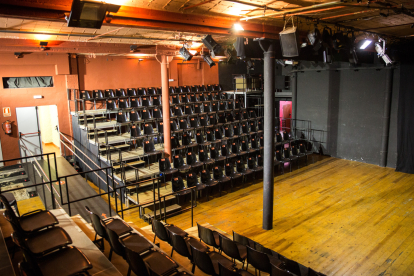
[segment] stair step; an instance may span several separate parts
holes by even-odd
[[[25,168],[16,168],[18,169],[14,169],[8,170],[0,171],[0,179],[8,178],[14,176],[21,175],[25,175],[26,173],[24,169]]]
[[[112,130],[108,130],[106,131],[108,134],[115,133],[118,131],[113,129]],[[93,136],[95,135],[94,130],[91,130],[88,134],[89,136]],[[97,131],[97,134],[100,135],[105,133],[105,131]]]
[[[142,160],[138,160],[138,161],[131,162],[127,162],[128,165],[133,166],[144,164],[146,163],[146,162]],[[115,169],[119,169],[122,167],[119,165],[114,165],[113,168]]]
[[[123,149],[128,148],[131,146],[128,144],[124,144],[122,145],[111,146],[109,149],[110,150],[114,150],[114,148],[119,149]],[[102,148],[100,148],[99,151],[106,151],[106,148],[104,147]]]
[[[6,166],[0,167],[0,171],[5,171],[19,168],[23,168],[23,165],[21,164],[15,164],[17,165]]]
[[[166,212],[167,214],[170,213],[177,211],[181,209],[181,206],[177,204],[176,204],[166,207]],[[148,220],[152,219],[154,217],[154,213],[152,210],[152,212],[145,214],[143,214],[143,217]],[[157,217],[158,217],[162,214],[164,214],[164,208],[161,208],[161,213],[160,210],[156,210]]]
[[[106,117],[105,116],[101,116],[97,117],[96,115],[95,120],[106,119]],[[92,121],[93,119],[93,117],[87,117],[87,121]],[[84,118],[80,118],[79,121],[84,121]]]

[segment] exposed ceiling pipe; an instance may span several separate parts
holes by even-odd
[[[313,9],[325,7],[335,5],[340,5],[343,3],[340,1],[333,1],[335,2],[324,3],[310,6],[294,9],[288,10],[290,11],[282,11],[270,14],[265,14],[263,15],[253,16],[240,19],[246,21],[252,19],[267,17],[281,15],[289,14],[291,13],[304,11]]]
[[[183,8],[183,10],[185,10],[196,7],[202,5],[209,3],[213,1],[216,1],[214,0],[206,0],[208,1],[204,1],[200,3],[193,5]]]
[[[333,7],[322,9],[307,11],[301,12],[290,14],[288,15],[294,16],[306,14],[320,12],[326,11],[333,10],[341,8],[344,8],[344,6],[339,6],[337,7]],[[273,17],[276,18],[282,18],[285,16],[275,16],[277,17]]]
[[[374,10],[369,10],[356,12],[352,13],[344,14],[333,16],[322,18],[320,19],[323,20],[337,18],[346,16],[350,16],[364,13],[368,13],[375,12],[379,11],[379,9],[372,9]]]
[[[102,34],[100,34],[94,37],[89,38],[87,41],[89,41],[100,37],[105,35],[109,33],[115,32],[124,28],[125,27],[122,27],[120,28],[106,32]]]
[[[278,11],[282,11],[282,9],[278,9],[269,7],[265,5],[261,5],[252,3],[245,2],[237,0],[226,0],[224,1],[231,2],[232,2],[245,5],[255,7],[264,9],[269,10]]]

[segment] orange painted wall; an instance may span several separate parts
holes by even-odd
[[[45,105],[58,105],[60,131],[72,135],[67,96],[67,88],[77,88],[77,75],[70,75],[70,67],[68,54],[54,54],[38,53],[26,54],[22,59],[16,59],[12,53],[0,53],[0,77],[45,76],[54,76],[54,88],[13,89],[3,89],[2,81],[0,87],[0,106],[5,107],[10,107],[13,115],[5,119],[0,113],[1,123],[10,119],[13,123],[13,136],[8,136],[1,131],[0,136],[3,155],[3,159],[10,159],[20,157],[18,146],[18,130],[15,111],[16,107],[38,106]],[[161,86],[161,65],[154,59],[146,59],[138,64],[138,58],[130,59],[123,57],[105,57],[87,58],[82,55],[79,59],[78,68],[72,68],[72,72],[79,72],[79,81],[80,89],[94,90],[99,89]],[[194,74],[201,75],[202,82],[197,84],[218,84],[218,65],[210,69],[202,59],[197,70],[197,59],[190,61],[191,65],[180,65],[183,61],[175,58],[170,64],[169,75],[174,81],[170,82],[170,86],[187,85],[194,84]],[[186,66],[188,70],[178,72],[180,66]],[[43,99],[33,99],[33,95],[43,95]]]
[[[149,87],[157,87],[161,86],[161,67],[158,61],[154,59],[145,59],[140,62],[137,58],[115,57],[99,57],[92,58],[81,57],[79,60],[80,88],[85,90],[102,89]],[[185,63],[190,65],[181,65],[182,59],[174,59],[169,66],[169,77],[175,81],[170,82],[170,86],[187,85],[193,85],[193,74],[201,74],[204,80],[197,84],[218,84],[218,65],[211,68],[202,60],[200,62],[200,69],[197,69],[197,59]],[[190,69],[184,71],[184,75],[179,75],[179,66],[185,66]]]
[[[53,76],[54,80],[54,87],[48,88],[14,89],[3,89],[3,84],[1,80],[0,89],[0,103],[1,107],[11,107],[11,117],[3,117],[3,113],[0,114],[1,123],[7,120],[12,121],[12,130],[13,132],[11,136],[7,135],[2,131],[0,131],[1,145],[2,147],[3,159],[10,159],[20,157],[18,145],[18,131],[16,115],[16,107],[23,107],[49,105],[58,105],[59,126],[61,131],[67,133],[71,133],[71,128],[69,123],[69,119],[65,75],[69,73],[68,54],[48,54],[44,53],[38,54],[33,53],[24,55],[24,58],[16,59],[12,53],[2,53],[0,56],[0,78],[7,77],[42,76]],[[33,99],[33,95],[42,95],[44,99]]]

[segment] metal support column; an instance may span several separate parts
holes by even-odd
[[[290,84],[291,82],[292,100],[292,110],[291,131],[292,135],[294,138],[298,138],[296,136],[296,131],[297,125],[296,127],[297,111],[297,81],[298,73],[296,72],[294,72],[291,77]],[[295,132],[293,133],[292,134],[292,129]]]
[[[165,158],[171,158],[171,143],[170,120],[170,116],[169,91],[169,87],[168,64],[168,60],[166,55],[161,55],[161,70],[162,92],[162,102],[163,122],[164,142]]]
[[[393,86],[393,75],[394,71],[392,68],[388,70],[386,70],[386,79],[384,103],[383,122],[383,130],[381,148],[380,156],[381,156],[380,162],[380,166],[382,167],[386,167],[387,165],[388,146],[389,142],[390,117],[391,107],[392,94]]]
[[[273,229],[273,209],[274,187],[274,160],[275,150],[274,146],[275,132],[274,122],[275,118],[274,109],[274,105],[275,61],[275,50],[274,41],[268,40],[260,40],[259,43],[264,52],[264,158],[263,181],[263,229],[268,230]]]

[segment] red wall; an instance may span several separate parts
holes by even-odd
[[[16,59],[13,53],[0,53],[0,77],[45,76],[54,76],[54,88],[4,89],[0,79],[0,107],[11,107],[12,116],[6,118],[0,113],[1,123],[7,120],[13,121],[13,133],[10,137],[0,130],[1,145],[4,159],[20,158],[18,143],[18,131],[15,108],[20,107],[48,105],[58,105],[60,131],[72,135],[67,96],[67,88],[77,88],[77,75],[71,75],[68,54],[39,53],[25,54],[24,58]],[[138,63],[138,58],[112,57],[104,57],[88,58],[81,56],[79,60],[78,68],[72,68],[74,72],[79,71],[79,79],[80,89],[94,90],[99,89],[161,86],[161,66],[155,59],[146,59]],[[218,84],[218,65],[211,68],[201,59],[199,67],[196,59],[186,63],[195,63],[190,65],[182,65],[182,60],[176,59],[169,64],[169,77],[175,81],[170,82],[170,86],[187,85],[193,85],[196,78],[197,84]],[[43,99],[33,99],[33,95],[42,95]],[[76,64],[73,58],[71,64]]]

